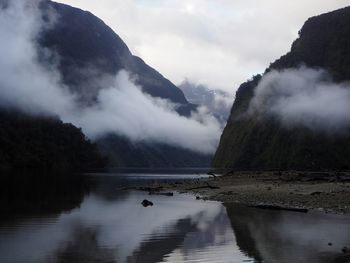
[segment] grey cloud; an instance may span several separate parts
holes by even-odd
[[[328,132],[342,132],[350,127],[350,83],[333,83],[328,73],[321,69],[313,69],[302,67],[298,69],[289,69],[281,71],[273,71],[264,76],[255,91],[255,95],[250,105],[249,114],[259,113],[262,116],[269,116],[276,117],[281,123],[287,127],[303,126],[315,130],[320,130]]]
[[[126,42],[133,52],[137,54],[168,77],[175,83],[180,83],[186,78],[198,83],[202,83],[210,87],[217,87],[234,93],[234,89],[251,76],[262,72],[267,65],[289,50],[292,42],[297,36],[298,31],[308,17],[349,5],[349,0],[341,0],[323,1],[313,0],[305,1],[301,0],[289,1],[265,0],[239,0],[235,1],[229,0],[214,1],[210,0],[177,0],[155,1],[123,0],[104,0],[97,2],[93,0],[60,0],[60,1],[86,9],[93,12],[107,22]]]
[[[221,90],[210,88],[204,85],[193,83],[188,80],[184,80],[179,87],[184,93],[186,97],[191,103],[199,105],[203,105],[207,107],[215,116],[220,122],[224,126],[225,126],[233,103],[234,97],[228,93]]]
[[[92,106],[81,106],[78,100],[61,81],[61,76],[54,67],[45,67],[40,64],[37,50],[36,37],[42,28],[38,7],[32,1],[11,1],[11,6],[0,11],[0,32],[2,47],[0,51],[0,107],[14,108],[30,114],[42,114],[59,116],[64,122],[71,122],[82,129],[90,138],[95,139],[107,133],[114,133],[128,138],[136,142],[144,141],[162,143],[180,147],[203,153],[213,153],[216,148],[220,134],[220,126],[216,120],[202,108],[190,118],[186,118],[173,111],[176,106],[164,100],[156,99],[145,94],[130,79],[127,72],[121,72],[116,76],[102,76],[99,83],[106,83],[106,87],[97,95],[97,103]]]
[[[134,141],[148,141],[161,143],[165,143],[205,153],[210,153],[214,152],[220,135],[220,130],[218,122],[208,113],[204,109],[200,109],[189,118],[178,115],[173,109],[177,107],[164,100],[153,98],[141,92],[139,88],[131,82],[127,73],[122,70],[117,77],[113,87],[103,90],[99,93],[97,106],[83,109],[78,115],[72,116],[70,112],[67,117],[62,117],[82,127],[87,134],[93,137],[98,137],[104,134],[113,132],[129,138]]]
[[[28,1],[11,1],[11,6],[5,9],[1,10],[0,21],[1,46],[0,53],[0,86],[1,90],[0,105],[4,107],[16,107],[21,109],[22,111],[34,114],[52,114],[56,113],[62,109],[69,109],[73,103],[74,98],[68,93],[67,88],[60,84],[60,76],[54,72],[50,72],[45,68],[39,64],[37,51],[34,43],[37,35],[42,28],[38,6]]]

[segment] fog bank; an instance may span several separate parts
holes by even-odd
[[[125,71],[119,72],[116,76],[108,76],[108,82],[100,78],[101,83],[111,83],[99,92],[95,105],[83,106],[62,82],[60,74],[55,65],[45,66],[39,62],[39,55],[53,56],[52,51],[42,49],[37,42],[37,38],[41,31],[55,23],[55,14],[45,14],[50,18],[48,22],[43,23],[41,10],[37,7],[40,1],[23,1],[17,0],[9,2],[7,6],[0,9],[0,38],[2,45],[0,51],[0,107],[14,109],[33,115],[47,115],[57,116],[65,122],[70,122],[81,128],[89,138],[96,139],[106,134],[111,133],[126,137],[135,142],[150,142],[167,144],[207,154],[215,151],[221,131],[219,123],[209,114],[205,108],[201,108],[189,118],[181,116],[175,111],[176,106],[168,101],[150,96],[142,92],[140,87],[136,86]],[[109,81],[111,77],[114,81]]]
[[[281,71],[274,71],[270,72],[264,76],[255,90],[255,95],[251,102],[249,110],[250,114],[258,113],[261,116],[276,117],[285,127],[303,126],[315,130],[330,132],[342,132],[350,128],[350,83],[334,83],[329,74],[324,70],[301,67],[297,69],[288,69]]]

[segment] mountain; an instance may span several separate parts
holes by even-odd
[[[160,167],[165,168],[176,167],[180,168],[187,167],[209,167],[212,157],[211,155],[205,155],[197,154],[187,150],[163,144],[145,143],[134,143],[124,138],[113,135],[108,135],[98,141],[99,150],[103,156],[109,156],[109,162],[112,166],[119,167],[134,167],[143,168],[147,167],[156,168]]]
[[[30,101],[40,96],[39,92],[31,90],[27,83],[32,82],[40,85],[40,82],[36,82],[33,71],[29,70],[34,66],[30,63],[22,68],[20,67],[26,63],[22,61],[18,64],[16,58],[22,57],[21,52],[23,52],[23,56],[30,57],[31,47],[23,49],[22,37],[31,30],[27,28],[26,32],[18,31],[19,26],[14,19],[18,19],[22,15],[20,22],[25,21],[25,23],[30,24],[30,19],[19,11],[21,4],[26,5],[27,10],[31,10],[31,5],[35,6],[40,1],[27,1],[26,3],[18,1],[0,0],[0,15],[2,23],[0,36],[4,45],[1,47],[1,80],[0,87],[2,96],[0,106],[0,171],[3,172],[1,179],[8,173],[14,174],[14,170],[26,171],[22,174],[32,177],[29,173],[29,171],[36,173],[39,171],[44,173],[48,178],[52,178],[52,172],[72,172],[81,171],[104,167],[106,162],[98,151],[97,146],[89,141],[80,129],[68,123],[63,123],[58,117],[47,114],[41,111],[34,113],[27,107],[21,109],[9,102],[11,95],[8,94],[19,88],[23,88],[27,91],[32,91],[14,98],[14,102],[20,104],[20,100]],[[29,77],[21,83],[11,80],[21,79],[19,72],[27,72]],[[9,24],[13,25],[13,34],[8,35],[3,29]],[[7,57],[5,53],[12,53],[16,55]],[[14,47],[18,44],[21,48]],[[49,98],[53,100],[57,98]]]
[[[187,80],[185,80],[178,86],[184,93],[187,100],[192,103],[197,105],[201,105],[207,107],[208,109],[217,119],[223,126],[225,125],[230,113],[230,109],[232,105],[233,96],[221,90],[214,90],[210,89],[204,85],[199,84],[195,84]]]
[[[39,58],[44,65],[56,65],[61,73],[63,81],[78,98],[83,105],[90,105],[94,103],[100,90],[109,87],[109,83],[119,71],[123,69],[128,71],[145,93],[157,98],[166,99],[177,105],[176,110],[180,115],[189,116],[197,106],[187,101],[182,91],[176,86],[154,69],[146,64],[141,58],[133,55],[120,37],[100,19],[88,12],[66,5],[49,1],[42,1],[41,9],[48,12],[42,13],[56,14],[56,20],[52,26],[45,27],[39,38],[40,50],[50,49],[52,55],[48,57],[45,51]],[[144,143],[133,143],[124,137],[108,134],[96,142],[100,150],[108,157],[110,166],[147,167],[160,167],[209,166],[212,156],[199,154],[191,151],[165,145]],[[103,75],[103,81],[100,80]]]
[[[0,170],[25,169],[39,169],[42,171],[48,170],[63,171],[70,170],[79,171],[86,170],[105,166],[105,161],[101,157],[97,150],[96,145],[91,144],[80,130],[72,125],[63,123],[59,120],[51,117],[34,117],[11,111],[3,110],[0,113]]]
[[[258,75],[241,85],[236,94],[236,98],[227,124],[222,135],[221,140],[213,161],[213,167],[228,167],[236,169],[308,169],[312,170],[329,169],[350,169],[350,133],[330,134],[301,127],[286,128],[277,120],[272,118],[261,120],[256,116],[242,117],[248,110],[257,86],[261,83],[263,76]],[[350,6],[339,10],[308,19],[299,33],[299,38],[293,43],[291,51],[270,65],[264,74],[264,76],[273,70],[279,70],[297,68],[301,65],[311,68],[321,68],[329,72],[334,82],[338,83],[350,80],[350,26]]]
[[[182,91],[167,79],[154,69],[149,66],[140,58],[131,54],[127,46],[117,34],[101,20],[89,12],[63,4],[50,1],[42,1],[41,8],[45,10],[51,10],[57,17],[53,26],[49,26],[42,33],[39,39],[41,47],[47,48],[58,56],[52,60],[58,59],[58,68],[62,76],[64,83],[75,93],[80,96],[83,102],[88,103],[92,102],[100,90],[105,88],[105,83],[101,83],[97,80],[103,75],[115,76],[120,70],[125,69],[135,77],[136,83],[142,87],[143,91],[153,96],[169,100],[180,105],[180,112],[187,115],[190,111],[196,109],[195,105],[189,103],[186,99]],[[54,63],[48,58],[43,58],[43,63]]]

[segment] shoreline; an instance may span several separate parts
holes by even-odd
[[[339,214],[350,214],[350,173],[293,172],[230,172],[221,176],[214,175],[208,179],[203,179],[181,180],[176,182],[152,185],[158,192],[160,188],[166,191],[176,191],[182,193],[190,193],[194,195],[199,199],[216,201],[228,203],[236,203],[259,208],[279,210],[287,210],[303,212],[310,210]]]

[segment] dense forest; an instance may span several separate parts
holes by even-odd
[[[96,146],[89,141],[81,131],[73,125],[64,123],[57,119],[50,117],[33,117],[11,111],[2,110],[0,113],[0,166],[1,170],[26,168],[37,169],[64,170],[86,170],[103,166],[105,162],[98,152]]]

